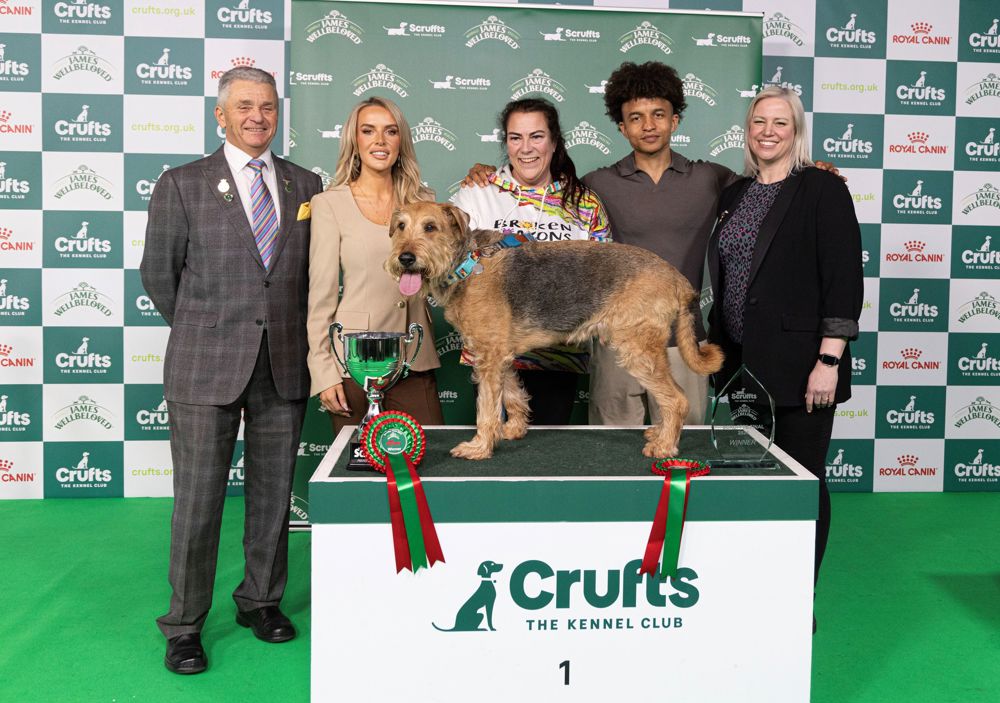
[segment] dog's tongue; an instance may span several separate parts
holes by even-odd
[[[412,272],[405,272],[400,276],[399,287],[400,293],[405,296],[410,296],[415,294],[420,290],[421,284],[421,278],[420,274]]]

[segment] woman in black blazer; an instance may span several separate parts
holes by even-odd
[[[708,265],[716,301],[710,315],[710,338],[724,347],[727,362],[718,376],[717,390],[744,362],[776,400],[775,443],[820,479],[820,502],[816,541],[815,577],[818,573],[830,527],[830,500],[825,478],[825,461],[833,426],[835,405],[850,398],[851,366],[848,341],[856,338],[863,297],[862,257],[860,231],[850,193],[839,177],[814,167],[810,159],[803,106],[796,93],[776,86],[758,94],[748,109],[745,146],[746,178],[727,188],[720,197],[719,218],[708,249]]]

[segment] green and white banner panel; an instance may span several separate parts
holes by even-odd
[[[634,700],[737,701],[744,703],[808,703],[810,686],[813,561],[818,481],[779,450],[773,454],[781,465],[773,470],[718,471],[692,481],[677,575],[666,582],[638,572],[663,484],[641,452],[642,429],[580,428],[530,431],[523,441],[502,443],[491,461],[470,462],[449,457],[449,447],[471,436],[472,428],[427,429],[427,453],[418,468],[446,561],[425,569],[396,573],[385,476],[345,471],[347,432],[341,434],[309,483],[312,520],[312,700],[457,702]],[[695,458],[710,456],[709,431],[686,427],[680,453]]]

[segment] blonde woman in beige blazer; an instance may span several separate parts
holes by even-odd
[[[423,424],[444,424],[433,370],[441,366],[435,349],[433,329],[427,299],[401,296],[397,284],[382,267],[390,252],[389,223],[393,210],[414,201],[433,201],[434,193],[422,185],[407,122],[398,107],[390,100],[372,97],[355,106],[345,124],[336,171],[329,189],[312,198],[308,306],[310,391],[332,415],[335,436],[344,425],[358,424],[367,410],[367,400],[361,387],[346,375],[333,356],[328,335],[329,326],[337,320],[346,332],[369,331],[405,332],[411,322],[419,323],[424,328],[424,341],[407,378],[396,383],[387,393],[382,409],[403,410]],[[342,275],[343,293],[337,296]]]

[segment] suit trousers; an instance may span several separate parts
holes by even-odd
[[[169,612],[156,620],[166,638],[201,631],[212,603],[222,512],[241,415],[244,421],[244,494],[245,518],[243,544],[246,574],[232,595],[240,611],[279,604],[287,582],[288,534],[288,514],[295,461],[307,400],[286,400],[277,393],[272,375],[265,332],[248,386],[233,403],[221,406],[187,404],[168,401],[173,467],[174,508],[172,517],[169,581],[173,590]]]
[[[595,341],[591,355],[589,415],[589,425],[644,425],[647,410],[652,424],[658,424],[662,418],[655,400],[636,379],[618,365],[617,356],[613,349]],[[676,347],[668,347],[668,355],[672,376],[689,401],[689,411],[683,424],[704,424],[707,407],[708,379],[691,371],[684,362]]]
[[[806,412],[805,406],[777,407],[775,413],[775,444],[786,452],[819,480],[819,501],[815,543],[814,584],[818,581],[818,576],[828,540],[831,521],[831,501],[826,479],[826,459],[832,434],[835,406]]]

